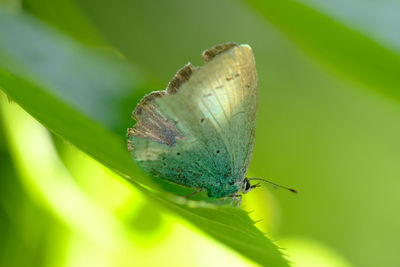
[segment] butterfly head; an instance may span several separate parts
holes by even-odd
[[[249,192],[254,188],[262,186],[258,183],[253,185],[252,186],[249,179],[248,178],[244,178],[241,183],[241,187],[240,187],[243,194],[245,194]]]

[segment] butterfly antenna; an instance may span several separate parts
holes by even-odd
[[[272,185],[273,187],[278,188],[282,188],[290,191],[297,194],[298,192],[294,189],[287,187],[279,185],[265,179],[260,178],[256,178],[254,177],[252,178],[246,178],[249,180],[258,180],[263,181],[267,183]]]

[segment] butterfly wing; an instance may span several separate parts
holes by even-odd
[[[239,182],[243,179],[246,174],[253,148],[256,122],[257,102],[257,80],[254,60],[250,46],[244,45],[237,45],[230,43],[215,47],[203,53],[203,58],[208,62],[202,67],[196,68],[189,64],[180,70],[170,83],[166,91],[155,92],[145,97],[134,111],[133,116],[137,121],[136,125],[128,131],[129,138],[128,145],[137,163],[145,170],[155,175],[183,185],[206,189],[210,197],[222,197],[237,191]]]

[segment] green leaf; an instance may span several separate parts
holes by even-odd
[[[361,33],[360,27],[356,28],[347,20],[336,17],[336,20],[326,14],[329,8],[316,10],[304,3],[286,0],[280,1],[272,1],[250,0],[255,9],[286,34],[301,47],[311,55],[341,75],[350,78],[391,97],[400,100],[400,75],[397,73],[400,68],[400,55],[393,50],[387,48],[363,32]],[[358,8],[363,8],[362,4]]]
[[[125,106],[126,99],[138,99],[131,96],[140,92],[139,73],[125,63],[117,59],[94,52],[53,30],[30,17],[19,15],[0,14],[0,85],[6,94],[50,130],[65,139],[113,170],[126,178],[161,208],[171,211],[186,219],[213,237],[241,253],[259,264],[273,266],[289,266],[277,247],[258,230],[245,211],[233,207],[211,204],[201,201],[189,201],[168,193],[151,191],[147,188],[156,189],[155,182],[138,169],[128,153],[125,142],[125,133],[120,131],[128,122],[119,116],[129,117],[130,111],[123,115],[120,105]],[[177,187],[172,187],[175,192]]]

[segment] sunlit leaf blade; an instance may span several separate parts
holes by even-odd
[[[263,266],[289,266],[275,245],[260,232],[244,211],[236,208],[206,204],[196,207],[190,206],[191,202],[166,194],[153,193],[144,188],[140,184],[153,188],[153,183],[139,170],[130,157],[125,144],[125,135],[111,130],[115,125],[107,119],[112,118],[122,121],[116,117],[119,113],[117,104],[122,102],[127,89],[127,81],[135,83],[128,71],[117,72],[123,65],[102,58],[82,47],[75,42],[31,18],[2,14],[0,18],[0,87],[7,95],[49,129],[123,176],[130,177],[133,184],[159,205],[183,217],[216,239]],[[101,116],[102,107],[112,115],[106,119]],[[98,90],[99,82],[95,78],[105,82],[108,86]],[[79,79],[77,84],[70,84],[69,79]],[[62,75],[63,64],[67,64],[65,73],[66,77]],[[111,86],[115,86],[115,91],[109,92]],[[76,85],[81,89],[70,88]],[[95,101],[89,97],[93,94]]]
[[[342,21],[337,21],[320,12],[313,9],[305,4],[298,1],[270,1],[254,0],[250,1],[256,10],[263,15],[285,33],[301,47],[314,57],[342,75],[360,82],[364,85],[394,98],[400,100],[400,77],[399,73],[400,65],[400,55],[378,43],[371,38],[364,35],[347,25]]]
[[[42,91],[33,84],[6,72],[0,69],[0,84],[1,88],[9,96],[11,100],[16,102],[48,128],[73,144],[110,168],[125,176],[129,174],[135,173],[136,169],[133,164],[129,156],[124,153],[125,145],[121,138],[100,125],[90,120],[55,97],[48,93]],[[138,176],[134,179],[146,184],[146,181]]]
[[[224,206],[208,208],[206,207],[193,207],[181,205],[169,199],[163,198],[162,196],[145,192],[148,195],[157,203],[178,214],[179,214],[192,223],[214,238],[235,249],[256,262],[264,266],[289,266],[286,260],[282,258],[281,252],[277,250],[275,245],[270,241],[254,226],[254,222],[250,219],[245,211],[237,208]]]

